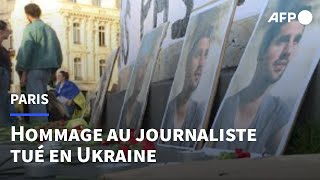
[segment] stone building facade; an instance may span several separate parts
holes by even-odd
[[[0,19],[6,22],[9,22],[11,17],[11,14],[14,8],[15,2],[14,0],[0,0]],[[13,38],[11,35],[10,38],[7,40],[3,42],[3,46],[7,48],[8,49],[13,49]]]
[[[38,4],[42,10],[42,15],[41,19],[52,27],[56,31],[60,41],[63,53],[63,62],[62,69],[69,72],[71,80],[75,82],[83,91],[94,91],[96,87],[106,63],[108,55],[119,46],[120,19],[119,0],[32,0],[14,0],[6,0],[7,6],[11,6],[12,10],[9,16],[7,16],[13,30],[12,48],[17,51],[20,45],[24,27],[28,24],[24,12],[24,6],[31,2]],[[13,92],[19,92],[19,79],[16,73],[14,73],[14,84],[12,88]],[[13,57],[13,65],[17,61]]]

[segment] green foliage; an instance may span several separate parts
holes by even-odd
[[[299,154],[313,154],[320,153],[320,125],[313,122],[304,122],[302,123],[296,123],[295,128],[294,128],[290,139],[287,146],[285,153],[286,155]]]
[[[236,156],[234,152],[230,153],[231,152],[222,152],[218,157],[219,160],[234,159],[236,159]]]

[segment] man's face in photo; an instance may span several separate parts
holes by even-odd
[[[293,21],[291,22],[286,24],[281,27],[279,34],[274,37],[266,53],[266,58],[262,61],[264,61],[267,72],[268,79],[273,83],[277,82],[282,76],[286,69],[289,63],[297,49],[299,43],[301,39],[302,35],[304,31],[304,26],[297,21]]]
[[[142,62],[138,62],[140,63],[139,66],[135,67],[137,68],[135,83],[135,87],[134,85],[135,90],[139,90],[139,92],[142,88],[143,83],[145,74],[145,73],[149,72],[148,71],[147,67],[148,69],[149,60],[150,62],[149,56],[144,56]]]
[[[197,87],[199,83],[203,70],[203,66],[205,65],[208,54],[210,44],[209,40],[210,39],[205,37],[205,38],[200,39],[193,54],[192,60],[191,63],[191,85],[193,90],[195,90]]]

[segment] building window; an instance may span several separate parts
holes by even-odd
[[[106,66],[106,61],[103,59],[99,61],[99,70],[100,78],[102,76],[105,70]]]
[[[74,70],[75,80],[77,81],[81,81],[83,79],[82,76],[82,63],[80,58],[75,58],[74,61]]]
[[[13,37],[14,36],[10,35],[9,40],[9,49],[13,49]]]
[[[80,44],[80,24],[78,23],[73,23],[73,34],[74,44]]]
[[[103,26],[99,26],[99,46],[105,46],[105,27]]]
[[[116,37],[116,44],[118,45],[120,42],[120,34],[118,30]]]
[[[101,7],[101,0],[93,0],[93,5],[96,6]]]
[[[121,8],[121,0],[116,0],[116,8],[119,9]]]

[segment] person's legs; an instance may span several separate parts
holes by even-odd
[[[8,105],[9,98],[8,90],[9,84],[9,76],[8,71],[1,67],[0,68],[0,127],[6,127],[10,126],[10,121],[9,104]]]
[[[33,94],[35,95],[40,94],[40,96],[46,93],[47,91],[47,86],[49,82],[51,75],[51,71],[49,70],[32,70],[28,72],[27,82],[26,91],[27,89],[27,94]],[[38,104],[34,105],[28,105],[30,113],[47,113],[46,105],[41,104]],[[47,123],[48,121],[48,117],[30,117],[30,122],[33,123]]]
[[[8,99],[9,109],[9,113],[17,113],[15,106],[15,105],[10,103],[10,99]],[[10,117],[10,122],[14,124],[18,123],[18,118],[16,117]],[[10,97],[10,94],[9,95]]]

